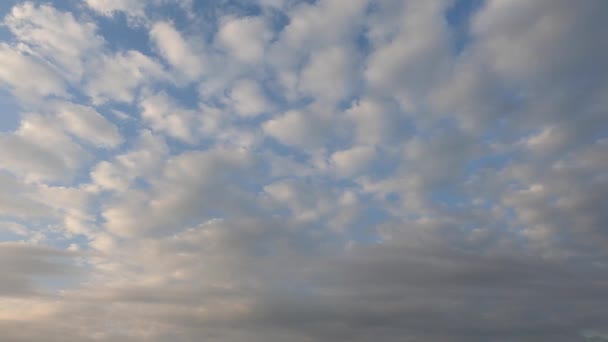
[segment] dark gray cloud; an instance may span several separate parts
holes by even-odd
[[[19,296],[44,295],[44,287],[39,286],[42,280],[46,279],[66,280],[77,275],[78,271],[71,260],[75,256],[71,253],[63,250],[42,246],[38,246],[21,243],[2,242],[0,245],[0,271],[4,277],[0,285],[0,296],[4,297]]]

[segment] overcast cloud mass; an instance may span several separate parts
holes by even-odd
[[[52,341],[363,342],[608,341],[608,0],[588,0],[96,0],[1,1],[0,5],[0,341]]]

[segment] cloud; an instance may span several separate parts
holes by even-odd
[[[86,86],[87,92],[92,99],[94,103],[99,104],[109,101],[124,102],[128,103],[133,101],[137,88],[140,86],[148,84],[155,80],[164,79],[168,77],[163,67],[155,60],[137,51],[131,50],[117,54],[113,56],[109,55],[104,56],[99,63],[97,70],[93,71]]]
[[[365,146],[358,146],[348,149],[334,152],[331,156],[331,160],[338,174],[344,177],[351,177],[357,174],[364,173],[371,168],[370,164],[374,159],[376,152],[373,147]]]
[[[0,135],[1,157],[0,167],[31,181],[47,181],[68,180],[88,157],[87,152],[81,147],[64,134],[57,122],[48,117],[37,115],[30,115],[21,121],[20,126],[15,133],[4,133]]]
[[[18,40],[26,45],[36,55],[47,60],[64,77],[70,80],[77,80],[81,78],[84,72],[84,60],[88,58],[90,53],[99,49],[104,43],[104,39],[96,34],[97,26],[91,22],[78,22],[71,13],[59,11],[48,5],[36,5],[28,2],[13,7],[10,14],[5,17],[4,22]]]
[[[68,103],[62,103],[57,106],[59,120],[62,120],[62,125],[66,131],[96,146],[110,148],[115,147],[120,144],[123,140],[116,126],[90,107]]]
[[[36,98],[51,95],[66,96],[65,84],[59,75],[51,68],[32,56],[19,51],[12,48],[3,42],[0,46],[0,61],[3,67],[0,70],[0,80],[11,88],[19,98],[28,101],[34,101]]]
[[[201,124],[199,115],[194,111],[182,108],[177,104],[165,93],[161,92],[144,98],[140,103],[142,109],[141,116],[145,122],[149,123],[150,127],[155,130],[167,134],[168,136],[182,140],[186,142],[193,143],[198,139],[199,128]]]
[[[86,3],[90,8],[103,15],[108,16],[112,16],[118,12],[124,12],[133,17],[141,17],[145,16],[145,10],[146,2],[139,0],[87,0]]]
[[[419,99],[424,98],[429,88],[436,80],[447,61],[448,47],[448,33],[443,15],[446,2],[420,3],[405,3],[397,8],[389,2],[386,6],[378,6],[379,17],[372,17],[371,27],[369,37],[375,48],[369,57],[365,75],[370,85],[376,88],[381,92],[391,92],[406,110],[417,109]],[[395,14],[385,14],[385,11],[395,11]],[[424,36],[418,33],[424,31]]]
[[[299,84],[301,90],[306,94],[310,94],[316,99],[320,101],[326,100],[332,103],[336,103],[346,96],[353,87],[356,80],[353,76],[352,70],[356,60],[352,51],[345,47],[334,47],[336,46],[318,51],[313,54],[309,63],[303,68]]]
[[[318,113],[305,111],[289,111],[283,115],[265,122],[262,126],[265,133],[284,144],[306,149],[322,147],[325,143],[331,129],[328,126],[329,120]]]
[[[91,172],[91,178],[95,187],[102,189],[125,191],[129,188],[133,181],[140,177],[146,178],[154,174],[168,154],[168,148],[165,142],[161,137],[154,135],[149,131],[146,130],[141,132],[135,147],[122,154],[116,156],[110,161],[102,161],[95,166]]]
[[[0,126],[0,267],[0,331],[10,341],[308,341],[565,341],[601,339],[607,324],[607,193],[607,96],[604,2],[591,0],[572,6],[565,0],[434,1],[230,1],[200,2],[168,0],[140,1],[90,0],[85,3],[39,4],[23,2],[2,14],[7,35],[0,37],[0,83],[5,101]]]
[[[69,276],[75,274],[76,268],[64,261],[74,256],[71,253],[53,248],[22,243],[2,242],[0,245],[0,257],[1,255],[0,267],[5,279],[0,286],[0,297],[15,296],[17,297],[43,294],[43,289],[36,285],[35,277],[54,277]]]
[[[228,18],[224,20],[220,27],[216,38],[219,45],[228,51],[230,56],[241,62],[250,63],[255,63],[260,61],[264,54],[265,47],[272,37],[272,32],[268,30],[263,18],[259,17],[245,17],[243,18]]]
[[[152,180],[149,188],[127,193],[105,209],[102,213],[109,231],[120,236],[131,236],[139,234],[156,234],[172,231],[194,220],[210,219],[238,212],[246,212],[256,207],[250,200],[251,195],[241,190],[244,185],[239,185],[237,181],[242,175],[251,173],[253,157],[241,150],[232,150],[216,149],[214,150],[183,153],[168,160],[161,166],[162,174],[157,178]],[[233,182],[231,186],[222,186],[227,182]]]
[[[204,69],[204,61],[202,57],[187,40],[185,40],[180,32],[178,32],[172,24],[168,22],[157,22],[152,27],[150,31],[150,38],[155,45],[162,57],[178,72],[180,76],[190,80],[194,80],[201,76]]]
[[[235,83],[229,94],[230,102],[234,104],[235,109],[238,114],[245,117],[253,117],[262,114],[269,109],[270,105],[267,100],[263,90],[257,82],[250,80],[240,80]]]
[[[14,217],[20,217],[24,218],[31,217],[42,217],[50,215],[49,208],[35,199],[37,197],[31,193],[35,191],[28,186],[23,184],[13,177],[3,173],[0,173],[0,181],[2,189],[4,189],[3,195],[0,196],[0,212],[3,216]]]

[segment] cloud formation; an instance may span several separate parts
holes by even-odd
[[[1,114],[15,119],[15,125],[0,121],[0,330],[7,341],[307,341],[604,341],[608,333],[608,252],[608,89],[607,2],[586,0],[574,6],[567,0],[402,1],[278,0],[249,1],[87,0],[83,4],[19,2],[4,10],[0,30],[0,100],[11,99]]]

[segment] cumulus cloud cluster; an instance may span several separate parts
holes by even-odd
[[[310,341],[604,341],[608,333],[608,47],[606,42],[608,3],[602,0],[481,0],[352,0],[177,1],[89,0],[82,2],[18,2],[0,14],[0,103],[10,102],[1,115],[15,119],[15,126],[0,119],[0,339],[10,341]]]

